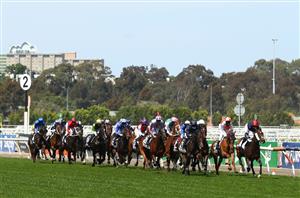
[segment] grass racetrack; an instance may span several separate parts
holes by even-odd
[[[236,197],[240,198],[249,197],[300,197],[300,177],[274,176],[263,175],[260,179],[251,175],[234,174],[222,172],[220,176],[211,173],[207,176],[197,172],[192,172],[190,176],[183,176],[180,171],[174,172],[168,172],[165,170],[144,170],[139,167],[122,167],[116,168],[107,165],[92,167],[89,163],[88,165],[74,164],[70,165],[57,162],[53,164],[49,161],[39,161],[35,163],[27,159],[0,158],[0,197],[56,197],[132,197],[158,197],[173,198],[178,197],[182,198],[199,197]]]

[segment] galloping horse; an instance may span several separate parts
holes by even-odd
[[[171,131],[171,135],[168,136],[165,142],[165,153],[167,160],[167,168],[169,172],[170,170],[170,161],[172,161],[173,165],[173,170],[176,170],[177,168],[177,162],[180,156],[179,151],[174,151],[175,143],[176,141],[179,137],[180,130],[180,126],[179,124],[175,125],[175,123],[172,127]]]
[[[184,153],[181,152],[181,156],[183,165],[183,169],[182,174],[189,175],[190,173],[189,168],[192,157],[193,157],[197,154],[199,146],[198,145],[198,140],[197,135],[198,137],[199,132],[195,131],[194,133],[189,134],[189,139],[187,143],[186,144],[186,152]]]
[[[52,152],[52,164],[56,159],[56,151],[59,150],[59,149],[62,145],[62,136],[64,127],[62,125],[58,124],[55,128],[55,132],[49,136],[48,140],[49,142],[50,148]]]
[[[114,166],[117,166],[119,162],[121,164],[123,164],[124,163],[126,167],[131,160],[131,154],[129,148],[129,144],[130,140],[132,137],[132,133],[130,127],[126,127],[122,130],[121,134],[123,135],[117,140],[117,147],[115,148],[111,145],[112,150],[111,154],[114,162]],[[126,157],[128,157],[127,161],[126,158]]]
[[[96,166],[95,165],[97,162],[97,154],[99,154],[99,158],[98,163],[101,164],[105,161],[106,150],[107,146],[107,135],[106,137],[104,122],[99,129],[96,132],[97,135],[93,134],[89,134],[86,138],[86,140],[84,148],[84,159],[85,157],[86,150],[91,150],[93,155],[93,162],[92,166]]]
[[[238,147],[236,148],[237,154],[239,160],[239,164],[241,165],[243,173],[245,170],[244,166],[241,160],[241,157],[245,157],[247,162],[247,172],[249,172],[251,167],[253,175],[255,175],[255,172],[253,166],[253,161],[255,160],[259,163],[260,169],[258,177],[260,177],[262,173],[262,163],[260,157],[260,147],[259,143],[264,143],[265,141],[264,135],[261,129],[259,129],[254,132],[254,137],[253,137],[251,142],[247,142],[244,149],[240,147]],[[239,139],[238,143],[242,140],[242,139],[243,138]]]
[[[72,160],[71,155],[73,155],[73,159],[76,163],[76,157],[78,146],[78,142],[79,136],[78,138],[77,128],[75,128],[71,130],[71,134],[70,135],[66,137],[66,143],[63,142],[62,145],[62,147],[60,147],[60,158],[63,154],[63,151],[66,150],[68,154],[68,160],[69,164],[73,163],[71,162]]]
[[[76,152],[77,158],[80,158],[82,163],[84,164],[85,162],[84,163],[85,153],[85,144],[83,134],[83,128],[82,126],[78,126],[77,125],[76,130],[78,136],[77,147],[77,154]]]
[[[36,160],[36,158],[39,153],[39,150],[44,148],[46,144],[46,142],[44,136],[46,135],[47,131],[46,127],[44,125],[43,127],[39,129],[39,133],[33,134],[30,135],[28,140],[29,150],[30,148],[31,157],[34,163]]]
[[[165,148],[164,144],[165,138],[165,133],[164,128],[160,129],[159,129],[157,133],[152,139],[150,143],[150,149],[145,148],[145,151],[146,157],[150,166],[154,165],[155,167],[160,168],[160,160],[163,156],[165,152]]]
[[[110,158],[112,149],[111,148],[110,143],[112,139],[112,132],[113,128],[111,123],[105,123],[105,132],[107,140],[107,145],[106,143],[107,149],[106,147],[107,156],[108,160],[107,158],[107,163],[110,164]]]
[[[228,170],[232,171],[231,164],[231,162],[235,172],[237,172],[236,169],[234,161],[234,143],[236,138],[235,137],[235,132],[232,131],[234,130],[229,130],[231,131],[227,131],[227,136],[223,138],[223,139],[220,143],[220,151],[215,150],[215,149],[217,142],[216,140],[211,146],[211,150],[210,154],[214,159],[216,174],[219,175],[219,168],[222,162],[223,158],[225,158],[229,159]],[[218,158],[219,156],[219,160],[218,162]]]
[[[209,148],[208,143],[206,137],[207,133],[207,129],[205,125],[200,125],[199,128],[199,132],[197,136],[198,145],[198,149],[199,151],[196,155],[194,159],[195,159],[195,162],[192,163],[193,170],[195,170],[195,165],[198,164],[198,168],[200,172],[201,170],[199,163],[200,161],[202,165],[203,168],[204,166],[204,172],[206,175],[207,171],[207,163],[209,155]]]

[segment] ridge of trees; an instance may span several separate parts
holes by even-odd
[[[198,119],[200,114],[207,120],[210,104],[210,92],[212,96],[213,123],[217,124],[222,116],[231,115],[237,125],[237,118],[232,111],[236,103],[236,95],[241,91],[246,98],[243,104],[247,111],[242,118],[242,124],[256,115],[264,125],[294,124],[289,113],[299,115],[300,109],[300,59],[289,62],[280,59],[276,59],[276,95],[272,95],[272,61],[260,59],[244,72],[223,73],[220,77],[216,77],[213,72],[202,65],[190,65],[186,67],[176,76],[170,76],[168,71],[165,67],[149,66],[133,66],[124,67],[120,77],[116,78],[111,74],[110,68],[106,66],[103,70],[97,63],[86,63],[75,67],[66,63],[54,68],[46,70],[37,78],[33,79],[32,86],[29,92],[32,102],[31,106],[34,116],[49,114],[49,120],[54,120],[58,113],[66,111],[66,95],[69,94],[69,108],[81,119],[89,123],[95,118],[95,113],[85,116],[94,108],[100,110],[95,112],[107,112],[100,115],[108,118],[107,110],[119,110],[117,117],[127,117],[137,122],[142,115],[150,119],[156,110],[166,111],[164,117],[176,115],[183,119]],[[21,112],[20,108],[23,104],[24,95],[17,82],[3,75],[0,79],[0,111],[3,117],[8,118],[15,124],[18,120],[18,112]],[[14,76],[25,72],[24,67],[19,64],[7,67],[7,73]]]

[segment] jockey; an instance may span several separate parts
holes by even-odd
[[[159,131],[163,129],[164,131],[165,126],[163,121],[162,118],[159,113],[158,113],[156,117],[151,122],[149,128],[150,133],[146,137],[144,140],[145,146],[146,148],[150,149],[150,143],[152,139],[152,137],[156,137],[156,135]]]
[[[92,136],[92,138],[87,138],[86,143],[86,145],[87,147],[90,142],[94,142],[93,141],[99,133],[99,132],[101,128],[102,124],[104,124],[104,120],[100,119],[95,120],[97,121],[92,125],[92,131],[95,131],[96,132],[96,136]],[[104,134],[105,136],[105,133]]]
[[[79,124],[76,120],[74,116],[73,118],[66,123],[66,133],[63,138],[63,142],[65,142],[66,138],[66,137],[70,136],[71,131],[75,129],[75,126],[76,128]]]
[[[221,150],[220,149],[220,144],[219,146],[220,142],[224,139],[223,138],[227,136],[227,132],[233,129],[233,126],[231,124],[231,119],[230,117],[226,117],[224,121],[223,122],[219,124],[219,127],[220,135],[217,143],[216,146],[217,151]]]
[[[183,153],[187,152],[186,151],[186,145],[188,141],[192,134],[196,132],[198,128],[197,123],[198,122],[194,121],[191,122],[187,120],[186,122],[185,120],[185,124],[182,127],[181,133],[181,137],[183,140],[181,143],[179,147],[179,151],[181,151]]]
[[[123,136],[122,132],[125,127],[129,127],[133,132],[133,128],[130,125],[131,121],[123,118],[121,119],[116,123],[115,127],[115,131],[114,136],[112,140],[112,146],[116,148],[117,147],[116,142],[117,144],[117,139],[122,136]]]
[[[197,121],[197,125],[200,126],[206,126],[206,124],[204,120],[202,119],[201,119]]]
[[[35,121],[34,126],[34,134],[35,134],[39,133],[39,131],[41,128],[46,126],[46,124],[43,118],[41,116],[39,119]]]
[[[165,126],[166,131],[169,136],[177,135],[180,131],[179,121],[178,118],[174,117],[170,117],[172,118],[167,119],[165,123],[166,128]],[[175,131],[172,131],[172,129],[174,126],[175,124]],[[177,126],[179,126],[179,130],[176,129]],[[176,134],[172,134],[172,132],[174,133]]]
[[[133,149],[135,150],[138,144],[139,139],[142,137],[143,137],[149,133],[149,127],[148,129],[149,124],[146,118],[144,118],[140,120],[140,123],[137,128],[138,133],[135,139],[134,138]]]
[[[92,131],[95,131],[97,135],[99,132],[99,130],[104,122],[105,121],[101,119],[97,119],[95,123],[94,123],[92,127]]]
[[[110,120],[109,119],[105,119],[104,122],[106,124],[111,124]]]
[[[61,127],[64,128],[66,123],[63,119],[60,118],[60,119],[55,120],[52,124],[50,128],[51,132],[54,133],[56,129],[57,126],[59,125],[63,126]]]
[[[244,129],[245,133],[243,138],[238,145],[238,147],[243,147],[241,148],[245,149],[245,144],[246,146],[247,142],[252,142],[252,138],[254,137],[254,133],[259,129],[260,129],[259,121],[256,119],[255,119],[251,121],[246,124]]]
[[[39,132],[42,127],[46,127],[46,124],[43,118],[41,116],[39,119],[35,121],[34,126],[34,134],[32,138],[33,143],[34,142],[34,138],[37,133],[39,133]]]
[[[178,146],[177,146],[180,141],[180,147],[181,146],[182,148],[181,143],[182,143],[181,140],[186,139],[187,139],[186,132],[186,128],[191,124],[189,120],[187,120],[184,122],[185,123],[181,125],[180,138],[180,140],[179,139],[179,138],[175,141],[174,146],[174,152],[177,152],[178,150]]]

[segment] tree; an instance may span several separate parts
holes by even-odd
[[[6,67],[6,73],[11,74],[15,75],[14,76],[14,79],[16,79],[16,75],[20,74],[24,74],[26,70],[26,66],[23,65],[18,63],[19,64],[14,64]]]
[[[208,119],[208,111],[204,109],[198,109],[198,110],[193,112],[192,114],[192,118],[195,120],[198,120],[203,119],[206,123]]]

